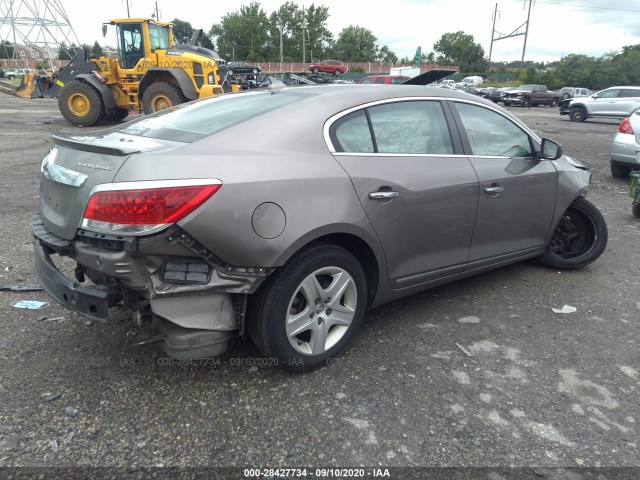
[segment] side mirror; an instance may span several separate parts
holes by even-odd
[[[539,154],[539,158],[549,160],[555,160],[561,157],[563,153],[563,150],[561,145],[553,141],[543,137]]]
[[[102,24],[102,31],[103,37],[106,37],[107,31],[107,29],[108,25],[106,24]]]

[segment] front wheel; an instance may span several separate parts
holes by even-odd
[[[58,102],[59,109],[64,118],[69,122],[77,126],[87,127],[95,125],[99,123],[104,119],[105,113],[104,104],[100,93],[91,85],[81,80],[74,80],[65,84],[60,91]]]
[[[591,203],[582,197],[578,197],[568,208],[562,216],[556,227],[555,231],[546,251],[539,259],[542,264],[559,269],[574,269],[581,268],[597,260],[606,248],[608,237],[607,225],[600,211]]]
[[[318,74],[319,73],[319,69],[318,67],[314,67],[312,70],[313,75],[314,74]]]
[[[338,69],[337,68],[334,72],[334,76],[336,76],[336,77],[341,75],[342,72]]]
[[[618,178],[625,178],[630,174],[632,169],[629,167],[627,167],[615,164],[611,164],[610,168],[611,170],[612,176]]]
[[[524,97],[522,101],[522,106],[527,108],[531,106],[531,103],[529,99],[529,98]]]
[[[321,367],[328,360],[343,351],[356,332],[362,320],[367,303],[366,279],[362,266],[351,253],[337,246],[322,244],[311,247],[295,257],[270,277],[250,299],[248,329],[254,344],[266,355],[277,360],[279,365],[292,370],[306,371]]]
[[[550,106],[552,107],[556,107],[558,105],[558,101],[555,97],[552,101]]]
[[[586,120],[586,114],[585,110],[581,107],[575,107],[570,110],[569,116],[571,121],[577,122],[581,122],[585,120]]]

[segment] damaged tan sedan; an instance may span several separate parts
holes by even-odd
[[[226,96],[191,103],[97,133],[54,135],[55,145],[43,160],[39,211],[33,218],[36,273],[45,290],[60,303],[90,319],[106,321],[112,307],[128,308],[136,325],[156,340],[169,355],[182,358],[221,356],[232,336],[247,334],[265,355],[298,370],[316,369],[345,348],[356,332],[366,309],[444,283],[534,257],[554,268],[580,268],[596,260],[606,248],[607,227],[599,210],[585,199],[591,177],[585,166],[563,154],[560,145],[538,137],[521,122],[493,103],[455,91],[419,86],[338,85],[323,87],[296,87]],[[65,256],[72,269],[58,265]]]

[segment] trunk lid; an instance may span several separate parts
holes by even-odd
[[[107,134],[81,135],[58,134],[53,136],[54,146],[42,161],[39,203],[42,222],[48,231],[62,238],[69,240],[73,239],[81,223],[84,210],[93,189],[98,185],[113,182],[118,171],[132,154],[159,150],[185,144],[178,142],[172,142],[124,134],[119,132],[112,132]]]

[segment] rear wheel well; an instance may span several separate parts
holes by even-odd
[[[176,79],[171,73],[167,71],[149,71],[144,77],[139,86],[139,93],[138,91],[139,98],[143,98],[145,90],[151,85],[155,83],[161,82],[165,82],[173,85],[181,89],[179,83]]]
[[[294,257],[300,252],[310,247],[308,246],[319,243],[330,244],[338,246],[348,251],[355,256],[364,270],[367,282],[368,302],[370,306],[376,297],[380,273],[376,257],[372,249],[365,241],[354,235],[345,233],[335,233],[326,235],[318,238],[303,247],[290,258]]]

